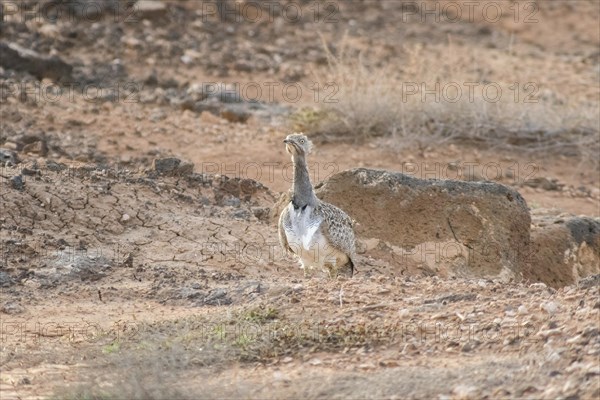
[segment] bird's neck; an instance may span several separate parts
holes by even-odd
[[[297,155],[293,157],[294,167],[294,173],[293,192],[292,201],[294,208],[303,208],[307,205],[315,206],[318,201],[312,187],[306,162],[305,157]]]

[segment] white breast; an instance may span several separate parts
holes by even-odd
[[[291,203],[289,206],[289,212],[291,224],[290,230],[286,230],[289,243],[302,248],[305,250],[310,250],[316,243],[320,234],[319,230],[322,220],[321,218],[314,215],[312,207],[308,206],[303,209],[301,208],[295,209]]]
[[[329,244],[326,238],[321,231],[321,225],[323,222],[323,218],[314,214],[314,209],[308,205],[303,211],[301,208],[295,210],[291,203],[288,207],[288,211],[290,219],[290,225],[285,227],[285,233],[289,244],[293,251],[299,258],[303,266],[318,266],[322,268],[325,264],[335,266],[340,261],[345,263],[347,258],[344,254],[333,248]]]

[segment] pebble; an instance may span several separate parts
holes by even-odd
[[[15,176],[10,179],[11,185],[12,188],[20,191],[24,189],[24,182],[21,175],[16,175],[18,176]]]
[[[541,304],[540,308],[549,314],[555,314],[558,310],[558,305],[554,302],[546,302]]]
[[[475,393],[476,394],[478,390],[475,386],[463,384],[462,384],[455,386],[452,391],[452,392],[456,397],[454,398],[461,399],[467,399],[475,397]]]
[[[25,312],[25,308],[19,304],[14,302],[5,302],[0,309],[0,312],[11,315],[18,314]]]
[[[523,315],[528,313],[528,309],[523,305],[522,305],[518,307],[517,312],[519,315]]]

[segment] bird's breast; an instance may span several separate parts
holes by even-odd
[[[286,234],[288,237],[288,242],[293,245],[308,250],[318,244],[321,240],[320,226],[322,222],[321,218],[313,213],[313,208],[309,206],[303,209],[301,208],[295,209],[290,203],[290,226],[286,230]]]

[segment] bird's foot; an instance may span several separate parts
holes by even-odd
[[[311,278],[311,272],[310,274],[308,266],[302,265],[303,272],[304,274],[304,278]]]

